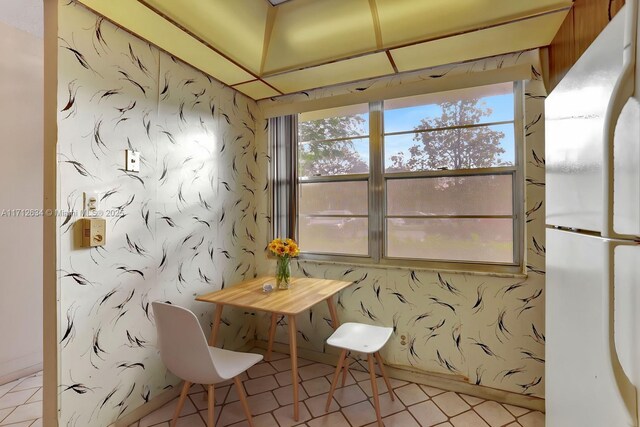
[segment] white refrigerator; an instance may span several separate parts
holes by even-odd
[[[627,4],[605,29],[548,97],[545,104],[546,126],[546,389],[546,427],[615,427],[638,426],[637,388],[640,384],[640,214],[640,89],[640,67],[636,67],[637,43],[638,0],[627,0]]]

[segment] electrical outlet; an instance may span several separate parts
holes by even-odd
[[[140,172],[140,152],[132,150],[126,150],[126,159],[125,170],[129,172]]]
[[[95,192],[83,192],[83,216],[88,217],[94,217],[99,216],[100,208],[100,193],[93,191]]]

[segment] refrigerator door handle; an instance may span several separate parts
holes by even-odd
[[[638,23],[638,0],[627,0],[625,7],[626,14],[623,60],[623,69],[615,84],[611,97],[609,101],[604,119],[603,134],[603,162],[602,169],[603,191],[603,214],[602,237],[609,238],[635,239],[637,236],[619,235],[614,230],[614,143],[615,129],[622,111],[628,100],[634,95],[635,87],[635,78],[637,31]]]

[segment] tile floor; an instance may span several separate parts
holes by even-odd
[[[351,369],[345,388],[337,388],[328,414],[324,410],[334,367],[301,359],[299,361],[301,382],[300,393],[300,421],[295,423],[292,418],[292,399],[290,363],[287,355],[274,354],[272,362],[262,362],[249,370],[243,380],[256,427],[285,427],[296,426],[321,427],[345,427],[376,426],[369,376],[366,372]],[[452,427],[544,427],[544,413],[421,385],[390,379],[397,399],[393,403],[380,376],[377,384],[381,393],[380,397],[383,420],[386,427],[424,427],[429,426]],[[215,388],[215,414],[217,427],[246,427],[247,423],[235,390],[235,386],[221,384]],[[199,385],[193,385],[178,422],[178,427],[206,427],[207,407],[205,389]],[[129,427],[168,427],[177,399],[174,400]]]
[[[243,379],[256,427],[287,427],[294,426],[325,427],[346,427],[375,426],[375,416],[368,373],[351,369],[346,386],[336,390],[329,414],[324,409],[334,367],[301,359],[299,361],[301,382],[300,393],[300,422],[292,421],[292,395],[289,356],[275,353],[271,362],[262,362],[250,369]],[[378,378],[382,414],[385,427],[424,427],[429,426],[452,427],[544,427],[544,414],[539,412],[421,385],[390,379],[397,399],[391,402],[382,378]],[[42,425],[42,372],[0,386],[0,427],[38,427]],[[234,388],[227,384],[216,386],[216,427],[243,427],[248,426]],[[180,417],[177,427],[206,427],[206,393],[202,386],[194,385]],[[174,400],[135,423],[131,427],[168,427],[177,399]]]
[[[21,427],[38,427],[42,426],[42,372],[37,373],[23,378],[0,386],[0,426]]]

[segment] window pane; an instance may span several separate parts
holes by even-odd
[[[385,101],[384,121],[386,133],[400,132],[421,129],[439,128],[482,123],[493,123],[503,121],[512,121],[514,117],[514,99],[512,83],[501,84],[402,98]]]
[[[477,176],[398,179],[387,180],[387,215],[399,216],[442,215],[512,215],[512,175],[478,175]]]
[[[317,176],[330,176],[350,174],[368,173],[369,169],[369,138],[323,142],[309,142],[299,143],[298,159],[299,165],[299,170],[298,174],[301,179]]]
[[[368,211],[368,181],[359,181],[357,182],[337,182],[315,183],[303,183],[300,185],[299,202],[299,208],[300,214],[343,215],[367,215]]]
[[[321,217],[306,215],[300,215],[299,232],[299,242],[301,251],[315,253],[327,253],[353,255],[368,255],[368,218],[340,217]]]
[[[515,159],[515,140],[513,123],[504,125],[482,126],[472,128],[452,129],[438,131],[420,132],[400,135],[386,136],[384,141],[385,157],[385,169],[387,173],[416,171],[470,169],[514,165]]]
[[[398,258],[503,263],[513,263],[513,223],[511,219],[387,219],[387,257]]]
[[[358,136],[368,136],[369,132],[369,119],[368,104],[360,104],[355,105],[303,113],[299,115],[298,134],[298,140],[302,142],[328,140]]]

